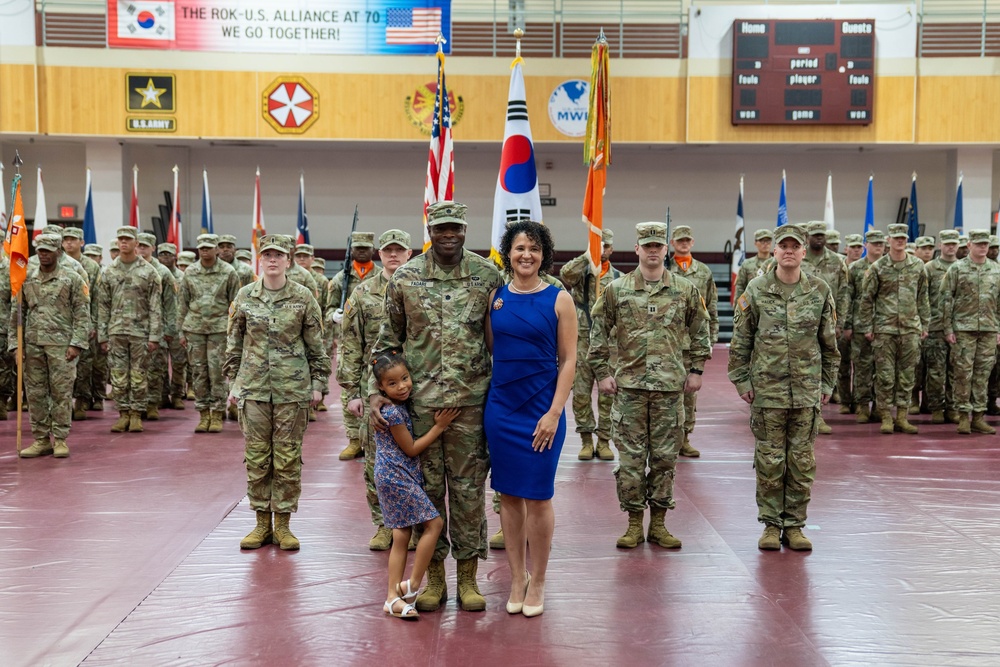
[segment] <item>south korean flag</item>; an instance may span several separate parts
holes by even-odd
[[[135,2],[124,0],[118,0],[118,28],[117,33],[119,38],[170,41],[174,40],[175,36],[174,13],[174,4],[170,2]]]

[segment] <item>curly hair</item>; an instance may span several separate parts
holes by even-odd
[[[509,224],[504,232],[499,249],[504,270],[509,274],[513,272],[509,256],[514,240],[518,234],[525,234],[529,240],[539,244],[542,249],[542,259],[539,271],[540,274],[549,274],[552,268],[554,259],[554,244],[549,229],[541,223],[528,220],[520,220]]]

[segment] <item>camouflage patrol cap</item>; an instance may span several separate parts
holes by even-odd
[[[238,249],[235,253],[235,258],[237,259],[252,260],[252,254],[249,250],[245,249]]]
[[[468,208],[467,206],[458,202],[450,201],[440,201],[427,207],[426,213],[427,221],[427,226],[432,226],[437,224],[452,223],[467,225],[466,217]]]
[[[207,248],[216,248],[219,242],[219,238],[216,234],[199,234],[196,240],[198,249]]]
[[[967,247],[970,241],[970,237],[964,234],[960,234],[959,239],[959,247]]]
[[[287,235],[277,234],[269,234],[263,236],[260,240],[260,247],[259,251],[262,255],[266,250],[276,250],[284,253],[290,256],[294,244]]]
[[[218,236],[218,244],[226,243],[231,244],[235,246],[237,243],[237,239],[235,235],[228,234],[224,234]]]
[[[803,226],[808,235],[828,235],[829,230],[825,222],[821,221],[814,221],[806,222]]]
[[[927,236],[920,236],[915,240],[916,248],[927,247],[932,247],[935,245],[935,241],[933,237]]]
[[[861,234],[849,234],[844,237],[845,244],[849,247],[857,247],[862,246],[864,242],[863,238]]]
[[[157,249],[158,254],[166,253],[176,255],[177,253],[176,245],[172,243],[167,242],[159,244]]]
[[[759,229],[754,232],[754,241],[769,240],[773,240],[773,234],[772,230],[768,229]]]
[[[907,238],[909,234],[908,226],[905,224],[890,224],[888,227],[888,238],[898,238],[902,237]]]
[[[103,248],[101,245],[94,243],[96,244],[88,244],[84,245],[83,254],[90,256],[103,257]]]
[[[612,229],[606,228],[602,228],[602,244],[609,245],[613,245],[614,241],[614,233]]]
[[[127,226],[121,226],[116,231],[116,238],[129,238],[134,240],[138,238],[138,231],[135,227]]]
[[[117,250],[119,249],[119,245],[117,237],[109,243],[109,248],[113,250]]]
[[[34,245],[37,250],[48,250],[54,252],[58,252],[61,248],[61,237],[56,234],[43,233],[34,240]]]
[[[145,245],[151,247],[156,247],[156,235],[149,233],[138,233],[138,241],[139,245]]]
[[[915,250],[917,245],[913,242],[908,242],[905,247],[906,252],[912,254]]]
[[[315,257],[311,268],[315,271],[318,269],[325,269],[325,259],[321,257]]]
[[[62,230],[62,238],[74,238],[82,240],[84,238],[84,234],[82,229],[77,227],[68,227]]]
[[[396,229],[390,229],[380,235],[378,241],[379,251],[390,245],[394,244],[398,245],[407,250],[411,249],[411,238],[410,234],[402,230]]]
[[[989,231],[984,229],[975,229],[969,231],[969,243],[989,243]]]
[[[687,225],[678,225],[673,229],[671,236],[671,240],[693,239],[693,235],[691,227]]]
[[[938,233],[938,242],[942,244],[953,243],[958,244],[960,241],[960,235],[958,231],[953,229],[946,229]]]
[[[777,228],[774,233],[774,242],[779,245],[782,240],[788,238],[792,238],[804,245],[806,243],[807,233],[803,225],[795,224],[786,224]]]
[[[375,235],[371,232],[353,232],[351,236],[351,243],[353,247],[369,247],[374,248]]]
[[[315,256],[314,248],[312,245],[303,243],[296,245],[294,251],[294,255],[303,254],[311,256]]]
[[[47,233],[60,236],[61,237],[64,230],[64,226],[54,223],[49,223],[43,228],[45,233]]]
[[[996,235],[989,235],[989,247],[1000,247],[1000,238]]]
[[[645,245],[655,243],[666,245],[667,241],[666,236],[667,228],[665,223],[652,221],[650,222],[644,222],[636,224],[637,242],[638,245]]]
[[[840,232],[834,229],[831,229],[826,232],[826,240],[827,244],[839,244],[841,239],[840,238]]]
[[[880,230],[872,229],[867,232],[865,236],[865,243],[885,243],[885,237],[884,233]]]
[[[196,256],[194,252],[190,251],[183,251],[178,254],[177,259],[177,264],[180,266],[188,266],[192,264],[196,261]]]

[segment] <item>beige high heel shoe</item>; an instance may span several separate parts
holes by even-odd
[[[513,615],[522,613],[523,606],[523,602],[515,603],[508,601],[506,605],[506,609],[507,613]],[[526,594],[528,586],[530,583],[530,573],[526,574],[525,594]]]

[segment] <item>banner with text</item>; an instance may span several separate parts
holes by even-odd
[[[445,51],[450,52],[451,32],[451,0],[196,0],[152,1],[108,0],[108,45],[112,47],[204,51],[328,54],[432,54],[437,52],[436,39],[440,33],[446,38]]]

